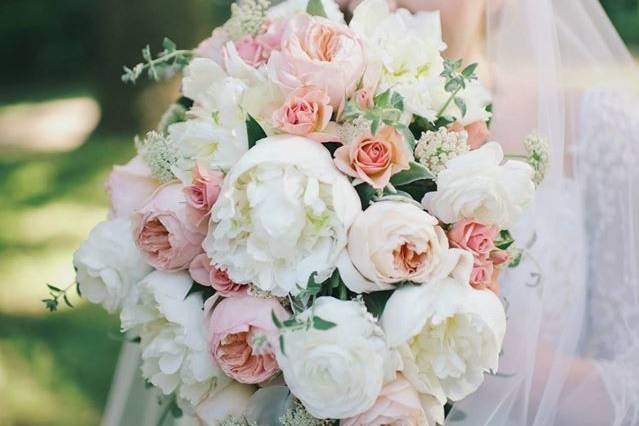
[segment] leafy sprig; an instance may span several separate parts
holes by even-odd
[[[60,298],[69,308],[74,308],[73,304],[69,301],[68,293],[72,287],[75,287],[75,290],[78,296],[81,297],[81,293],[79,283],[73,283],[62,289],[51,284],[46,284],[49,291],[50,298],[42,299],[42,301],[47,309],[51,312],[57,311],[60,303]]]
[[[162,45],[163,49],[154,59],[149,45],[142,49],[142,55],[144,62],[139,63],[131,68],[124,66],[124,73],[121,78],[124,83],[135,83],[146,70],[149,79],[156,81],[167,79],[171,77],[188,65],[194,54],[193,50],[178,50],[176,44],[168,38],[164,38]]]
[[[467,107],[464,99],[458,96],[459,92],[466,88],[467,83],[478,78],[475,73],[478,64],[474,63],[467,66],[460,71],[463,61],[461,60],[456,61],[446,60],[444,62],[444,70],[440,75],[446,79],[445,87],[445,91],[450,94],[449,98],[437,113],[437,118],[442,118],[446,110],[453,101],[462,113],[462,117],[466,115]]]

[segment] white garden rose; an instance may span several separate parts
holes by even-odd
[[[192,407],[196,405],[211,393],[215,392],[218,386],[223,386],[230,381],[219,368],[208,352],[202,297],[197,294],[187,295],[193,282],[186,272],[170,273],[159,271],[154,271],[137,284],[121,313],[121,321],[123,329],[141,337],[142,359],[142,373],[145,378],[167,395],[175,392],[182,403]]]
[[[284,353],[279,346],[277,360],[290,391],[300,400],[311,415],[321,419],[327,418],[338,419],[352,417],[364,412],[374,404],[382,388],[386,373],[395,371],[392,354],[388,351],[383,333],[363,304],[356,301],[343,301],[329,297],[320,297],[315,302],[314,306],[299,316],[303,321],[312,315],[337,325],[329,330],[312,329],[284,332]]]
[[[340,256],[338,267],[342,278],[349,289],[357,293],[370,292],[395,288],[396,284],[407,281],[418,283],[426,283],[436,278],[447,276],[458,264],[461,256],[460,250],[450,249],[447,237],[437,220],[419,207],[407,202],[397,201],[381,201],[374,204],[360,214],[351,227],[347,251]]]
[[[445,223],[452,223],[465,219],[472,219],[487,225],[495,225],[501,228],[509,228],[516,222],[524,210],[533,203],[535,189],[532,179],[534,171],[527,163],[509,160],[503,163],[503,150],[497,142],[489,142],[480,148],[461,155],[449,161],[446,165],[446,169],[440,172],[437,177],[437,191],[426,194],[422,202],[428,211]]]
[[[458,401],[475,391],[483,381],[485,371],[496,371],[506,327],[506,319],[504,309],[498,297],[492,291],[472,289],[469,285],[470,265],[463,273],[421,286],[407,286],[394,292],[386,305],[381,321],[389,345],[399,350],[403,363],[403,373],[419,392],[436,397],[443,404],[447,399]]]
[[[91,303],[102,304],[106,310],[112,313],[120,309],[124,301],[135,284],[152,270],[151,266],[146,263],[134,242],[131,221],[125,217],[99,223],[91,232],[88,238],[74,254],[73,264],[76,269],[76,279],[82,293]]]
[[[260,289],[281,296],[298,293],[300,288],[306,288],[309,277],[316,271],[318,280],[328,278],[334,269],[339,255],[346,245],[348,228],[361,210],[359,197],[347,178],[335,168],[330,154],[322,145],[301,137],[279,136],[264,139],[242,157],[225,178],[222,191],[212,211],[210,231],[203,245],[210,258],[215,260],[216,265],[226,270],[231,280],[238,283],[252,283]]]

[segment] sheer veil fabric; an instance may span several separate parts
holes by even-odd
[[[638,74],[631,56],[597,0],[487,0],[487,54],[494,96],[494,137],[515,151],[531,128],[550,140],[551,164],[545,182],[541,185],[536,205],[522,221],[514,236],[527,245],[521,267],[504,276],[501,287],[508,314],[508,330],[498,373],[488,376],[482,389],[456,405],[446,423],[456,425],[639,425],[639,277],[638,264],[639,172],[639,109],[636,96]]]

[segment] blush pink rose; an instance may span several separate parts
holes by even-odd
[[[222,297],[234,297],[246,295],[248,287],[246,284],[239,284],[232,281],[229,277],[225,270],[213,266],[211,261],[206,254],[202,253],[194,258],[189,267],[189,273],[194,281],[205,286],[210,286],[216,290]]]
[[[480,148],[483,144],[487,142],[490,137],[490,132],[485,121],[478,121],[465,126],[465,127],[458,123],[456,123],[450,126],[449,129],[456,132],[466,130],[468,137],[467,142],[471,150]]]
[[[263,51],[263,55],[267,61],[268,60],[272,52],[280,49],[285,28],[286,28],[287,20],[283,18],[277,18],[267,23],[266,31],[256,36],[257,41],[262,47]]]
[[[493,283],[494,267],[493,263],[487,259],[477,259],[476,257],[471,274],[470,281],[470,285],[474,288],[479,290],[483,290],[488,288]]]
[[[454,224],[448,233],[448,235],[451,247],[463,249],[471,252],[476,257],[487,258],[491,251],[495,249],[494,241],[499,232],[498,228],[494,226],[487,226],[475,221],[469,220],[464,220]]]
[[[146,201],[155,191],[160,186],[160,182],[153,176],[150,169],[140,156],[136,156],[130,162],[125,165],[116,165],[108,177],[105,184],[110,200],[110,206],[109,219],[115,218],[128,217],[136,210],[143,206]]]
[[[358,106],[362,109],[367,110],[373,108],[374,104],[374,92],[365,88],[363,88],[356,91],[354,95],[354,98]]]
[[[407,148],[402,136],[395,128],[386,125],[374,136],[369,133],[361,136],[348,145],[338,148],[335,154],[335,164],[343,173],[362,180],[377,189],[382,189],[388,184],[392,175],[409,168],[409,156]]]
[[[194,258],[203,251],[202,242],[206,233],[206,227],[195,228],[191,226],[187,218],[186,209],[187,205],[181,185],[176,183],[161,185],[142,208],[135,213],[135,229],[134,237],[136,244],[149,264],[162,271],[175,271],[187,269]]]
[[[242,38],[234,42],[237,52],[244,62],[251,66],[256,67],[265,63],[267,59],[264,54],[265,53],[262,44],[257,39],[249,35],[247,35]]]
[[[333,136],[321,133],[326,127],[330,121],[333,110],[329,98],[323,90],[314,86],[307,86],[296,89],[290,93],[283,106],[273,113],[273,117],[274,127],[285,133],[301,136],[304,136],[319,142],[327,142],[336,138]]]
[[[372,407],[358,416],[342,420],[340,426],[418,426],[426,424],[426,414],[422,406],[419,394],[415,389],[402,375],[398,375],[397,379],[384,386],[378,398]]]
[[[362,77],[365,69],[365,58],[363,44],[356,34],[346,26],[331,21],[325,18],[300,14],[289,20],[282,38],[281,50],[272,52],[268,65],[271,79],[288,92],[303,86],[317,86],[325,90],[329,97],[331,105],[336,109],[356,90],[357,84]]]
[[[212,171],[197,163],[192,172],[192,183],[184,188],[184,192],[187,204],[187,217],[193,226],[200,227],[204,221],[210,217],[210,212],[220,193],[224,177],[222,172],[216,170]]]
[[[271,341],[277,334],[277,329],[272,319],[273,314],[283,321],[290,316],[277,300],[245,296],[223,299],[212,311],[209,321],[209,351],[218,364],[226,374],[240,383],[251,384],[260,383],[274,376],[279,370]]]

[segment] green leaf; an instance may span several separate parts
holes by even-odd
[[[375,117],[371,123],[371,133],[374,135],[376,135],[382,123],[380,117]]]
[[[387,90],[379,94],[374,97],[374,102],[375,106],[380,107],[386,107],[390,105],[391,103],[391,93],[390,89]]]
[[[82,297],[82,293],[81,291],[79,282],[76,282],[76,284],[75,288],[76,292],[79,297]]]
[[[280,352],[281,350],[282,354],[286,356],[285,352],[284,337],[283,335],[280,335],[278,341],[279,339]]]
[[[433,180],[435,177],[433,173],[429,171],[426,167],[414,161],[410,163],[410,169],[402,171],[396,174],[391,177],[391,184],[395,186],[395,187],[399,187],[410,184],[417,181],[424,180]]]
[[[277,315],[276,315],[274,310],[273,309],[271,313],[273,322],[278,329],[282,328],[283,326],[282,322],[277,318]]]
[[[255,146],[258,141],[267,137],[266,133],[256,120],[249,114],[247,114],[246,124],[247,132],[248,139],[249,149]]]
[[[386,304],[393,292],[393,290],[386,291],[381,291],[363,295],[363,299],[368,311],[377,318],[381,317],[382,314],[385,308]]]
[[[322,17],[327,18],[327,14],[324,8],[323,4],[321,0],[309,0],[306,11],[309,15],[314,16],[318,16]]]
[[[56,299],[42,299],[42,302],[45,303],[45,307],[51,312],[57,311],[58,303]]]
[[[371,186],[367,183],[363,183],[356,186],[355,187],[360,199],[362,206],[363,210],[367,209],[371,205],[377,194],[377,191]]]
[[[466,114],[467,112],[467,108],[466,103],[463,98],[457,97],[455,97],[454,100],[455,105],[460,109],[462,115],[462,119]]]
[[[406,143],[411,151],[414,151],[416,144],[415,136],[409,127],[405,125],[401,124],[400,125],[396,125],[395,128],[401,133],[404,138],[405,143]]]
[[[163,40],[162,45],[165,51],[165,53],[171,53],[175,51],[177,47],[177,46],[172,40],[167,37],[166,36]]]
[[[508,230],[501,230],[499,236],[494,242],[495,246],[499,249],[504,250],[506,250],[514,243],[514,239]]]
[[[472,77],[474,74],[478,66],[477,62],[472,64],[468,65],[461,73],[464,77],[468,79]]]
[[[313,327],[318,330],[323,330],[321,331],[329,330],[337,326],[335,323],[328,321],[316,316],[313,316]]]
[[[65,303],[68,307],[72,308],[74,307],[69,300],[66,294],[64,294],[63,299]]]
[[[452,93],[461,89],[462,87],[462,82],[457,78],[452,78],[447,82],[445,86],[445,90],[449,93]]]
[[[47,284],[47,287],[51,290],[55,292],[63,292],[63,290],[57,287],[50,284]]]

